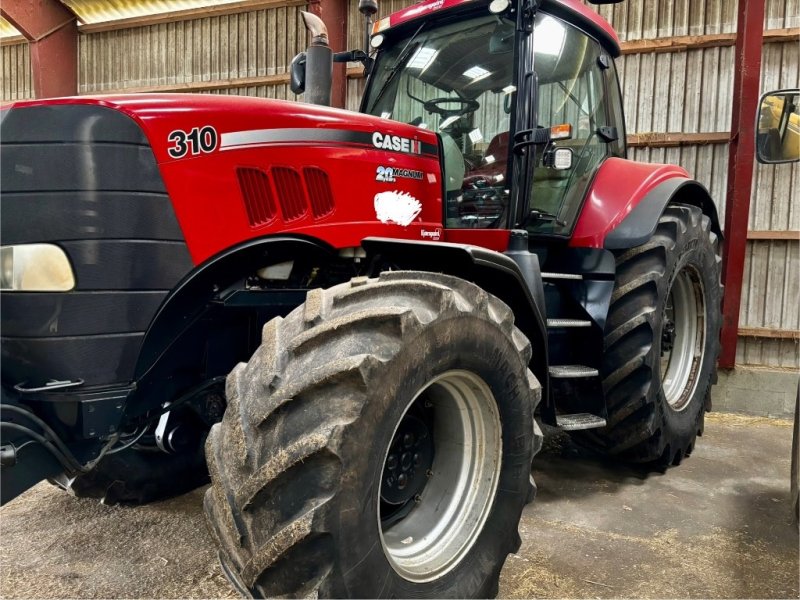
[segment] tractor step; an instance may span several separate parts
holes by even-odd
[[[575,378],[587,378],[594,377],[599,375],[599,371],[591,367],[580,365],[556,365],[549,367],[549,373],[551,377],[560,379]]]
[[[606,420],[596,415],[588,413],[577,413],[575,414],[556,415],[557,426],[563,430],[568,431],[591,429],[606,427]]]
[[[592,322],[588,320],[574,319],[547,319],[547,328],[582,328],[591,326]]]
[[[545,272],[541,272],[542,279],[547,280],[581,280],[584,278],[582,274],[568,273]]]

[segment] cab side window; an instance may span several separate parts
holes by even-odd
[[[602,50],[598,43],[581,31],[551,16],[540,13],[535,24],[534,43],[534,66],[539,80],[538,127],[548,127],[567,124],[571,126],[571,138],[552,142],[547,151],[551,152],[556,148],[568,148],[572,153],[572,165],[564,170],[547,164],[546,152],[539,152],[534,170],[531,194],[531,206],[535,218],[530,219],[528,226],[532,233],[568,234],[580,208],[584,196],[596,170],[609,153],[608,142],[601,136],[601,128],[608,126],[605,86],[606,71],[600,60]]]

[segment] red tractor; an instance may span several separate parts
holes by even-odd
[[[709,192],[679,167],[627,161],[623,111],[614,59],[621,50],[608,23],[576,0],[427,0],[374,23],[370,51],[331,53],[321,21],[307,15],[313,43],[292,65],[292,87],[318,103],[329,99],[332,61],[360,60],[369,74],[360,112],[255,98],[177,95],[81,97],[15,103],[2,109],[2,500],[7,501],[44,478],[78,495],[133,505],[186,491],[212,478],[204,503],[228,579],[245,595],[488,597],[496,594],[503,561],[521,545],[517,529],[522,509],[536,495],[529,466],[543,439],[536,419],[570,432],[579,443],[602,453],[663,468],[690,454],[710,404],[720,329],[720,224]],[[365,15],[378,10],[369,0],[361,0]]]

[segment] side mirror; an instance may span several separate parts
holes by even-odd
[[[756,141],[757,159],[759,163],[773,164],[786,163],[800,161],[800,90],[795,89],[768,92],[762,96],[759,105],[759,113],[757,119],[757,137]]]
[[[290,88],[293,93],[298,95],[301,94],[305,91],[306,67],[306,52],[301,52],[293,58],[290,64]]]

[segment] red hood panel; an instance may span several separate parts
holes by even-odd
[[[96,104],[117,110],[135,119],[148,138],[195,264],[249,239],[278,234],[310,235],[337,248],[359,246],[363,237],[376,236],[435,241],[442,238],[442,187],[437,136],[431,131],[367,115],[302,103],[247,97],[176,94],[63,98],[15,103],[8,108],[19,109],[35,105]]]

